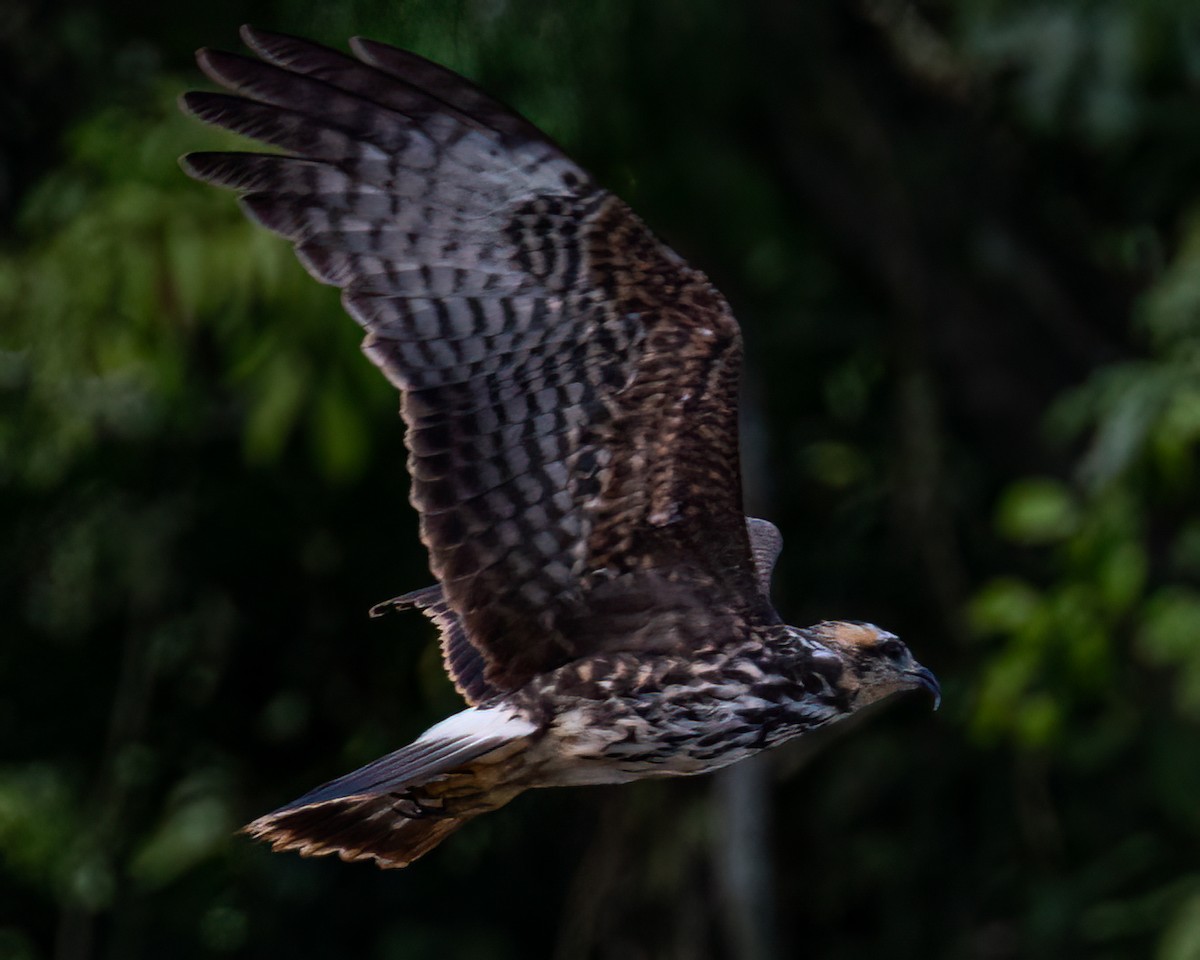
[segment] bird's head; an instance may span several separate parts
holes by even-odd
[[[934,699],[934,710],[940,705],[940,686],[934,674],[916,661],[907,647],[898,637],[871,624],[851,621],[826,621],[809,628],[809,632],[819,641],[838,655],[845,667],[841,684],[849,693],[852,706],[856,709],[899,691],[920,688],[929,691]]]

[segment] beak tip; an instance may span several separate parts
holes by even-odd
[[[942,697],[939,682],[933,673],[925,667],[919,667],[910,674],[920,687],[928,691],[933,697],[934,701],[933,708],[935,712],[940,708]]]

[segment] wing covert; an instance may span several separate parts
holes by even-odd
[[[183,106],[199,118],[281,148],[285,154],[199,153],[183,158],[190,175],[238,191],[250,217],[291,240],[312,276],[342,288],[345,308],[365,329],[364,352],[401,391],[414,504],[446,609],[487,663],[484,678],[470,677],[468,694],[516,688],[533,675],[605,646],[689,648],[742,628],[763,604],[742,512],[737,430],[741,335],[726,302],[706,278],[661,243],[632,212],[529,124],[451,72],[409,53],[368,41],[351,42],[357,59],[305,41],[244,28],[242,37],[261,60],[207,51],[197,56],[206,74],[233,93],[188,93]]]

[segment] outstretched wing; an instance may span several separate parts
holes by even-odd
[[[342,287],[345,308],[366,330],[364,350],[402,392],[414,505],[445,600],[486,662],[486,683],[501,691],[595,649],[687,648],[743,632],[761,605],[742,509],[737,439],[737,394],[741,363],[740,331],[724,300],[703,275],[658,241],[634,214],[530,125],[453,73],[410,53],[365,40],[352,40],[353,57],[304,41],[245,28],[242,37],[260,60],[209,51],[197,55],[204,72],[233,94],[188,93],[183,106],[197,117],[282,149],[285,154],[191,154],[183,162],[191,176],[238,190],[248,215],[294,242],[302,262],[318,280]]]

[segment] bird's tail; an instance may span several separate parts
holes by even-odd
[[[245,826],[244,832],[270,843],[275,850],[295,850],[306,856],[337,854],[346,861],[373,859],[382,867],[401,867],[413,862],[474,816],[502,806],[526,788],[518,776],[522,755],[536,727],[507,707],[470,708],[433,727],[412,744],[319,788]]]

